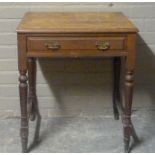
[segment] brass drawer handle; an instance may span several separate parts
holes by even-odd
[[[49,43],[45,43],[45,47],[49,50],[59,50],[61,47],[59,43],[57,42],[53,42]]]
[[[106,50],[110,48],[110,44],[107,40],[106,42],[104,41],[97,41],[96,44],[97,49],[100,50]]]

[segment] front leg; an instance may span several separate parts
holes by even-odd
[[[124,135],[124,142],[125,152],[129,152],[130,136],[131,138],[132,130],[131,115],[132,102],[133,92],[133,86],[134,72],[130,70],[126,70],[125,77],[125,104],[123,118]]]
[[[130,136],[131,138],[132,132],[132,127],[131,116],[132,104],[133,92],[134,80],[134,76],[135,58],[135,50],[136,34],[128,34],[127,39],[127,55],[125,61],[125,74],[124,87],[125,103],[123,111],[123,120],[124,138],[124,145],[125,152],[129,152]]]
[[[22,147],[22,152],[27,152],[28,138],[28,125],[27,108],[27,76],[27,63],[26,46],[26,38],[25,34],[19,34],[17,35],[18,43],[18,69],[20,74],[19,79],[19,95],[20,99],[21,117],[21,127],[20,132]]]
[[[20,133],[22,145],[22,151],[23,153],[27,152],[28,136],[28,124],[27,109],[27,81],[26,70],[22,70],[24,71],[20,71],[19,82],[20,82],[19,85],[19,91],[20,99],[21,115],[21,128]]]

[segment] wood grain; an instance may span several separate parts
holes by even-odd
[[[44,33],[48,32],[55,33],[64,33],[89,32],[93,33],[102,32],[136,32],[138,31],[136,27],[128,20],[128,18],[121,13],[120,12],[114,13],[109,12],[109,13],[105,12],[87,13],[76,13],[72,12],[68,13],[53,13],[37,12],[35,13],[27,13],[17,28],[17,32]]]
[[[47,43],[51,44],[58,43],[56,44],[60,45],[60,51],[63,50],[97,50],[96,43],[100,41],[101,42],[108,42],[110,45],[109,49],[114,50],[121,50],[125,49],[125,38],[123,37],[87,37],[67,37],[30,37],[27,42],[28,44],[28,51],[48,51],[48,50],[45,45]]]

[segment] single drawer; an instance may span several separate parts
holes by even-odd
[[[125,37],[123,36],[121,37],[28,37],[27,42],[27,46],[28,52],[59,52],[67,52],[76,51],[80,52],[89,51],[111,51],[118,50],[120,51],[125,49]]]

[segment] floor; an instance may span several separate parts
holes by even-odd
[[[35,126],[35,122],[30,122],[29,141],[29,148],[30,152],[61,152],[59,153],[68,152],[93,152],[91,153],[98,152],[123,152],[122,125],[121,120],[114,120],[112,115],[107,117],[105,113],[105,117],[68,117],[64,118],[62,117],[58,117],[46,119],[42,119],[41,122],[40,136],[40,140],[37,146],[32,144]],[[146,152],[148,153],[155,152],[155,122],[154,124],[155,116],[155,111],[153,110],[142,109],[137,111],[133,111],[132,120],[138,136],[140,140],[140,143],[136,145],[131,144],[132,152]],[[1,139],[0,144],[0,152],[20,152],[21,148],[19,134],[20,121],[19,118],[0,120],[0,135]]]

